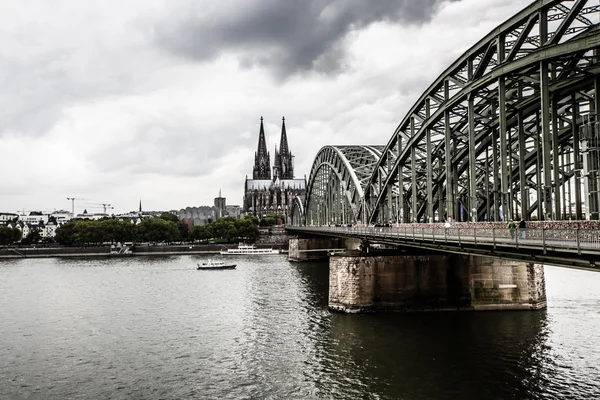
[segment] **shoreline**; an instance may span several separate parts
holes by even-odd
[[[197,246],[192,245],[184,246],[180,245],[168,246],[154,246],[132,247],[132,253],[124,255],[110,254],[110,247],[67,247],[61,248],[57,247],[47,248],[8,248],[0,249],[0,260],[10,260],[32,258],[90,258],[94,257],[111,258],[120,258],[152,256],[196,255],[219,255],[223,247],[230,248],[234,248],[237,246],[231,245],[209,246]],[[271,248],[281,250],[282,254],[286,254],[287,250],[284,245],[275,243],[271,244],[261,244],[256,246],[259,248]]]

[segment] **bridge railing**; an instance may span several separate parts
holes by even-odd
[[[300,227],[303,231],[338,233],[343,236],[371,236],[417,242],[437,242],[461,244],[482,244],[497,246],[511,246],[527,248],[540,248],[545,251],[549,249],[576,250],[579,254],[583,250],[595,250],[600,251],[600,231],[595,229],[549,229],[545,228],[535,229],[513,229],[490,227],[455,227],[445,228],[414,225],[408,225],[397,227],[343,226]]]

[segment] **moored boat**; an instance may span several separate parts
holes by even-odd
[[[231,249],[221,250],[220,253],[222,255],[261,255],[280,254],[280,250],[275,250],[271,248],[258,248],[254,245],[248,245],[243,243],[239,243],[237,248]]]
[[[208,260],[208,261],[201,263],[203,264],[197,263],[197,270],[203,270],[224,269],[233,269],[237,266],[235,264],[227,263],[220,261]]]
[[[132,256],[136,255],[133,252],[131,247],[127,246],[113,246],[115,245],[111,246],[110,253],[108,253],[112,256],[117,256],[121,257],[126,256]]]

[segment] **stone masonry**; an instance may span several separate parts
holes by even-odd
[[[337,238],[325,238],[322,237],[318,238],[289,238],[289,248],[288,259],[291,261],[306,261],[322,259],[328,256],[326,251],[316,251],[314,250],[327,249],[344,248],[345,240]]]
[[[389,312],[451,310],[532,310],[546,308],[546,302],[543,266],[486,257],[455,255],[405,255],[403,256],[335,256],[330,259],[329,307],[333,310],[351,313],[388,311]]]

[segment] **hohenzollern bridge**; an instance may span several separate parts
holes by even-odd
[[[339,239],[365,241],[412,254],[424,251],[437,257],[456,256],[496,260],[490,263],[524,262],[533,269],[538,263],[594,268],[600,263],[599,221],[600,213],[600,94],[600,0],[538,0],[499,26],[476,43],[434,80],[403,118],[385,145],[332,145],[323,147],[316,156],[310,173],[306,197],[296,199],[290,233],[298,235],[300,241],[322,241],[313,250],[346,248]],[[290,244],[290,253],[299,259],[309,258],[311,244],[296,248]],[[339,299],[339,309],[364,309],[369,307]],[[484,280],[482,288],[492,285],[501,291],[519,283],[490,283]],[[523,279],[536,280],[539,274],[532,271]],[[510,219],[515,221],[515,230],[506,228]],[[334,281],[341,297],[342,286]],[[464,281],[473,288],[473,279]]]

